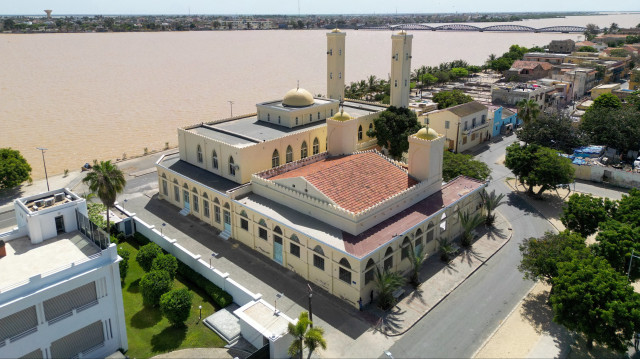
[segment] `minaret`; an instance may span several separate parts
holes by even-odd
[[[390,93],[390,102],[391,106],[408,108],[410,89],[410,78],[412,50],[412,41],[413,35],[409,35],[405,31],[401,31],[397,34],[392,35],[392,55]]]
[[[331,99],[342,100],[344,99],[345,80],[345,43],[346,33],[342,32],[336,28],[327,34],[327,97]]]

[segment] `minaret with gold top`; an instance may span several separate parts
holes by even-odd
[[[344,99],[345,81],[345,45],[346,33],[343,32],[336,28],[327,34],[327,96],[328,98],[342,101]]]
[[[400,31],[399,33],[392,35],[392,55],[391,72],[390,95],[390,105],[397,107],[401,107],[408,108],[409,101],[410,87],[411,58],[412,56],[412,41],[413,35],[408,34],[404,31]]]

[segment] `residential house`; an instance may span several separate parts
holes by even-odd
[[[449,150],[458,153],[471,150],[476,146],[490,139],[493,133],[492,129],[493,121],[488,115],[488,107],[476,101],[472,101],[467,103],[432,112],[420,117],[420,121],[440,134],[444,134],[445,140],[445,147]]]
[[[521,123],[517,116],[515,109],[511,109],[505,108],[501,106],[489,106],[489,117],[493,119],[492,132],[492,136],[495,137],[501,135],[507,135],[513,132]]]
[[[550,63],[544,62],[530,61],[516,60],[512,65],[510,69],[504,72],[504,77],[511,81],[519,81],[523,82],[548,77],[553,67]]]
[[[575,43],[573,40],[569,39],[564,39],[566,40],[552,40],[550,43],[548,48],[550,53],[562,53],[567,54],[573,52],[575,49]]]
[[[523,56],[523,60],[528,61],[547,62],[553,64],[560,64],[564,62],[564,60],[568,55],[564,54],[546,53],[534,52],[530,52],[532,53],[527,53]]]

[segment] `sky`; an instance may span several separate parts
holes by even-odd
[[[228,14],[236,15],[249,14],[325,14],[362,14],[407,13],[502,12],[577,11],[640,11],[640,0],[618,0],[609,2],[600,0],[567,0],[563,1],[551,0],[522,1],[514,0],[379,0],[209,0],[0,0],[0,15],[33,15],[44,14],[43,9],[53,9],[53,15],[80,14],[100,14],[104,15],[131,14]]]

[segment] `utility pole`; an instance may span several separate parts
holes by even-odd
[[[231,117],[233,117],[233,107],[234,101],[230,101],[229,99],[230,109]]]
[[[50,191],[49,185],[47,172],[46,168],[46,164],[44,155],[44,151],[48,150],[47,149],[42,147],[37,147],[38,150],[41,150],[42,154],[44,168],[46,181],[47,185],[47,191]]]
[[[308,299],[309,314],[309,318],[310,322],[311,322],[310,327],[313,328],[313,324],[312,307],[312,289],[309,283],[307,284],[309,292]]]

